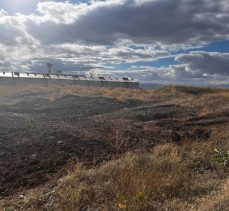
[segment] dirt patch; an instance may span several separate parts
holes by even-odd
[[[141,148],[149,149],[160,143],[173,142],[178,144],[187,136],[193,140],[208,140],[211,135],[210,127],[221,124],[228,124],[229,120],[229,116],[228,112],[220,113],[214,113],[203,116],[198,116],[198,108],[176,104],[152,103],[144,103],[138,100],[133,100],[119,101],[112,98],[100,97],[83,97],[71,95],[64,96],[51,101],[43,94],[30,93],[7,99],[5,105],[1,103],[0,111],[0,196],[7,196],[28,188],[32,188],[44,183],[53,175],[60,176],[65,173],[65,167],[73,162],[81,162],[88,166],[93,166],[119,155],[124,152]]]

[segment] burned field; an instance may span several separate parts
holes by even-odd
[[[101,160],[113,153],[113,148],[104,141],[105,137],[99,137],[95,136],[87,137],[94,126],[86,128],[87,122],[90,122],[90,117],[120,109],[128,104],[114,102],[110,99],[102,98],[97,98],[70,96],[65,96],[51,103],[47,100],[39,99],[28,101],[22,101],[10,106],[2,106],[0,113],[1,118],[0,147],[0,180],[1,194],[7,195],[22,187],[33,187],[48,180],[48,174],[56,173],[60,170],[70,161],[74,159],[84,162],[92,163],[94,161]]]
[[[175,87],[167,87],[156,90],[137,90],[131,95],[127,94],[131,91],[123,90],[125,94],[120,100],[119,94],[122,90],[92,90],[82,94],[77,88],[71,87],[66,92],[58,91],[67,87],[47,87],[36,90],[36,86],[31,93],[31,87],[20,89],[16,87],[8,87],[18,91],[11,91],[7,94],[7,87],[1,87],[2,91],[0,109],[0,197],[9,196],[27,189],[36,187],[47,182],[53,177],[59,177],[65,174],[66,168],[75,163],[82,163],[86,166],[91,167],[120,156],[127,151],[142,150],[149,150],[158,144],[171,143],[182,144],[185,140],[200,141],[207,141],[219,132],[227,131],[229,123],[229,103],[228,90],[218,90]],[[101,92],[98,96],[96,91]]]

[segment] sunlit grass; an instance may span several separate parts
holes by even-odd
[[[195,141],[187,139],[183,140],[180,145],[172,144],[160,144],[150,150],[129,152],[115,159],[94,167],[88,168],[80,164],[74,164],[74,168],[69,168],[69,172],[63,178],[50,180],[49,185],[25,192],[26,198],[20,200],[18,194],[11,199],[7,199],[0,201],[0,206],[5,210],[51,210],[55,211],[96,210],[140,210],[202,210],[227,210],[229,206],[229,183],[228,173],[229,173],[227,152],[229,149],[229,130],[228,126],[220,127],[216,126],[211,128],[211,138],[206,141]],[[52,85],[48,86],[32,85],[26,87],[18,85],[13,90],[0,86],[1,97],[13,97],[21,93],[33,94],[38,93],[43,94],[51,101],[66,95],[91,96],[101,96],[113,98],[120,100],[134,99],[149,102],[181,105],[196,108],[199,116],[203,116],[211,114],[215,112],[224,112],[228,111],[229,101],[229,89],[223,89],[193,88],[187,87],[173,86],[169,86],[154,90],[146,90],[138,89],[134,90],[122,89],[100,88],[90,88],[62,85]],[[121,141],[122,137],[118,133],[116,138]]]

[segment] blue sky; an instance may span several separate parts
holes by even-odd
[[[0,69],[12,71],[16,70],[27,71],[46,71],[46,63],[51,62],[58,69],[69,72],[83,71],[97,73],[111,73],[120,76],[126,75],[137,79],[142,82],[163,83],[211,84],[229,84],[229,4],[227,0],[216,1],[212,0],[112,0],[73,1],[17,0],[1,0],[0,5]]]
[[[173,52],[174,56],[172,56],[165,58],[159,59],[155,61],[144,62],[130,63],[125,63],[116,65],[112,65],[114,69],[115,68],[119,69],[122,68],[129,68],[133,65],[145,66],[147,65],[159,68],[164,66],[166,67],[170,65],[176,65],[181,64],[180,62],[175,60],[176,55],[178,55],[184,53],[188,54],[188,53],[196,51],[214,52],[225,53],[229,53],[229,40],[221,40],[223,41],[211,42],[205,45],[207,46],[202,47],[184,50],[180,50],[176,51]]]

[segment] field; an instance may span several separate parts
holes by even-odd
[[[158,210],[229,210],[229,144],[229,90],[193,87],[175,86],[166,86],[161,88],[148,90],[136,89],[85,88],[67,85],[55,85],[28,85],[0,86],[0,210],[8,211],[19,210]]]

